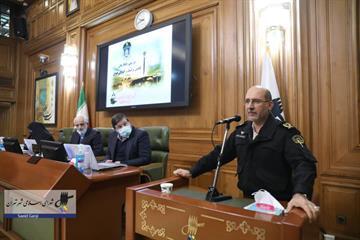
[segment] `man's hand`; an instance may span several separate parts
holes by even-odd
[[[319,211],[319,207],[314,204],[314,203],[310,201],[304,196],[301,194],[298,193],[294,194],[292,198],[288,204],[286,209],[285,212],[286,213],[290,212],[291,209],[295,207],[298,207],[303,209],[306,213],[308,217],[310,222],[311,222],[317,218]]]
[[[105,160],[105,163],[113,163],[113,160]]]
[[[191,176],[191,174],[189,170],[183,169],[175,169],[177,170],[173,171],[173,174],[177,176],[188,178],[192,177]]]

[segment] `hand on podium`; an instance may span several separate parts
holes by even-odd
[[[173,172],[174,175],[186,178],[190,178],[192,176],[189,170],[183,169],[177,169],[174,171]]]
[[[316,220],[319,212],[319,207],[317,206],[312,202],[307,199],[303,194],[297,193],[295,194],[294,194],[292,198],[289,202],[285,211],[285,213],[286,213],[290,212],[292,208],[297,207],[302,208],[305,212],[307,215],[309,219],[309,222],[313,222],[311,221]]]

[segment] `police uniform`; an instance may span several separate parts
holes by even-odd
[[[289,201],[292,197],[294,193],[299,193],[306,194],[310,199],[312,194],[314,181],[316,177],[316,160],[310,151],[306,146],[302,137],[299,131],[288,123],[283,123],[270,115],[257,135],[253,140],[253,133],[252,122],[248,121],[237,127],[235,131],[230,135],[225,144],[223,155],[221,161],[221,165],[225,164],[237,157],[237,164],[238,186],[243,192],[245,197],[250,197],[252,193],[262,189],[269,191],[276,199]],[[217,146],[214,150],[207,155],[201,158],[190,170],[192,178],[216,168],[217,162],[217,157],[220,151],[220,146]]]

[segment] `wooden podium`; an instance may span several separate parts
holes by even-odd
[[[87,177],[82,174],[74,167],[66,163],[46,159],[42,159],[36,164],[27,163],[29,156],[6,152],[0,152],[0,193],[5,189],[36,190],[57,190],[66,189],[76,190],[77,203],[76,204],[76,218],[60,219],[48,219],[51,221],[52,239],[64,239],[68,240],[87,239],[121,239],[122,227],[122,209],[125,199],[125,191],[126,187],[139,184],[140,180],[140,170],[135,167],[131,167],[117,168],[100,172],[93,172],[92,177]],[[18,233],[14,230],[17,219],[6,219],[2,216],[0,228],[0,233],[12,239],[19,239],[19,234],[24,238],[30,238]],[[33,219],[21,219],[26,221],[29,220],[29,227],[34,225]],[[22,222],[22,228],[26,223]],[[43,229],[44,232],[49,229]],[[26,231],[31,232],[31,229]],[[38,239],[41,237],[41,232]]]
[[[302,228],[307,220],[306,214],[300,209],[293,209],[290,213],[285,216],[278,216],[251,211],[243,209],[243,206],[250,204],[254,200],[248,199],[234,199],[219,203],[208,202],[204,200],[206,192],[201,192],[188,186],[188,180],[177,177],[170,177],[170,178],[137,186],[129,187],[126,193],[126,240],[143,239],[164,239],[168,240],[183,239],[215,239],[228,240],[226,239],[277,240],[285,239],[297,240],[302,239]],[[161,193],[159,185],[163,182],[171,182],[175,185],[172,194]]]

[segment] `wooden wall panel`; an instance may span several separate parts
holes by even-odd
[[[358,59],[359,39],[359,28],[357,20],[359,16],[359,1],[348,0],[326,1],[307,1],[308,27],[309,31],[307,37],[309,49],[308,61],[312,103],[312,117],[314,150],[319,162],[318,166],[320,191],[320,206],[326,208],[322,211],[321,224],[325,230],[348,239],[349,238],[356,239],[360,238],[360,234],[354,227],[359,225],[359,215],[357,210],[360,205],[359,191],[360,183],[360,139],[359,104],[360,100]],[[349,220],[343,224],[338,222],[336,217],[339,213]],[[344,210],[344,206],[352,210]],[[331,183],[327,180],[331,176]],[[352,180],[350,185],[348,180]]]
[[[354,185],[344,182],[340,183],[335,179],[322,181],[322,192],[321,194],[324,199],[326,199],[321,206],[321,211],[328,214],[321,214],[321,221],[324,228],[331,233],[336,233],[338,236],[346,238],[350,236],[357,237],[357,239],[360,235],[360,230],[358,226],[360,226],[360,204],[356,204],[360,201],[360,185]],[[353,207],[348,207],[350,203]]]
[[[320,133],[317,140],[321,144],[320,157],[324,160],[321,165],[321,173],[328,175],[335,175],[339,174],[360,179],[360,141],[359,134],[360,130],[359,117],[359,83],[357,51],[358,47],[356,27],[356,1],[346,0],[342,1],[319,1],[318,7],[319,11],[317,16],[318,26],[318,31],[317,36],[319,39],[318,45],[319,61],[318,77],[317,86],[314,86],[318,93],[317,98],[319,109],[320,110],[314,113],[318,116],[318,124]]]
[[[14,39],[10,38],[0,37],[0,87],[4,87],[13,88],[15,87],[15,67],[16,47],[16,42]]]

